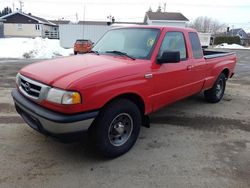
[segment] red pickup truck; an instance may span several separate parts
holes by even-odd
[[[133,146],[137,139],[142,125],[146,122],[147,115],[169,104],[184,98],[203,91],[206,101],[214,103],[219,102],[223,96],[227,80],[233,76],[236,62],[236,57],[235,53],[212,51],[203,51],[201,47],[197,32],[193,29],[183,28],[147,26],[134,26],[113,29],[108,31],[96,44],[88,54],[59,58],[40,62],[29,65],[21,69],[16,78],[17,89],[12,90],[12,95],[17,111],[30,126],[43,134],[55,136],[84,131],[88,129],[95,147],[102,155],[109,157],[116,157],[125,153]]]

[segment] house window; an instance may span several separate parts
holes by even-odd
[[[38,24],[36,24],[35,27],[36,30],[40,30],[40,25]]]
[[[18,30],[22,30],[22,24],[17,24],[17,28]]]

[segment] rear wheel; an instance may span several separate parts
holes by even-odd
[[[221,73],[217,80],[216,81],[211,89],[204,91],[204,94],[205,98],[208,102],[215,103],[219,102],[222,98],[223,97],[226,85],[226,78],[224,73]]]
[[[77,51],[74,51],[74,55],[77,55]]]
[[[91,128],[91,136],[94,142],[95,146],[98,152],[102,154],[103,156],[112,158],[117,157],[127,152],[135,143],[138,137],[140,131],[141,119],[141,114],[138,108],[134,103],[129,100],[125,99],[119,99],[112,102],[105,107],[95,121]]]

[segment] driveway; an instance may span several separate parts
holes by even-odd
[[[92,151],[87,142],[86,135],[82,137],[81,142],[65,143],[59,142],[35,132],[25,124],[15,111],[10,94],[11,89],[15,87],[15,75],[18,70],[25,65],[35,62],[34,60],[0,59],[0,168],[0,187],[85,187],[187,187],[250,187],[250,77],[250,50],[237,51],[238,59],[237,70],[234,78],[228,81],[225,96],[219,104],[210,104],[205,102],[201,94],[178,102],[151,115],[151,128],[142,128],[139,139],[135,145],[127,154],[112,160],[105,160],[100,158]]]

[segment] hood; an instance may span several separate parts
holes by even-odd
[[[141,60],[132,60],[128,58],[120,56],[102,55],[88,54],[80,55],[61,58],[54,59],[40,62],[29,65],[21,69],[20,73],[30,78],[51,86],[58,87],[65,89],[73,82],[80,79],[84,77],[86,78],[97,74],[102,75],[101,81],[104,81],[112,79],[115,77],[123,77],[127,75],[132,75],[135,70],[131,72],[125,71],[119,71],[119,74],[116,74],[116,69],[121,69],[125,68],[130,67],[136,64],[136,62]],[[103,77],[103,73],[108,70],[115,74],[110,75],[110,74]]]

